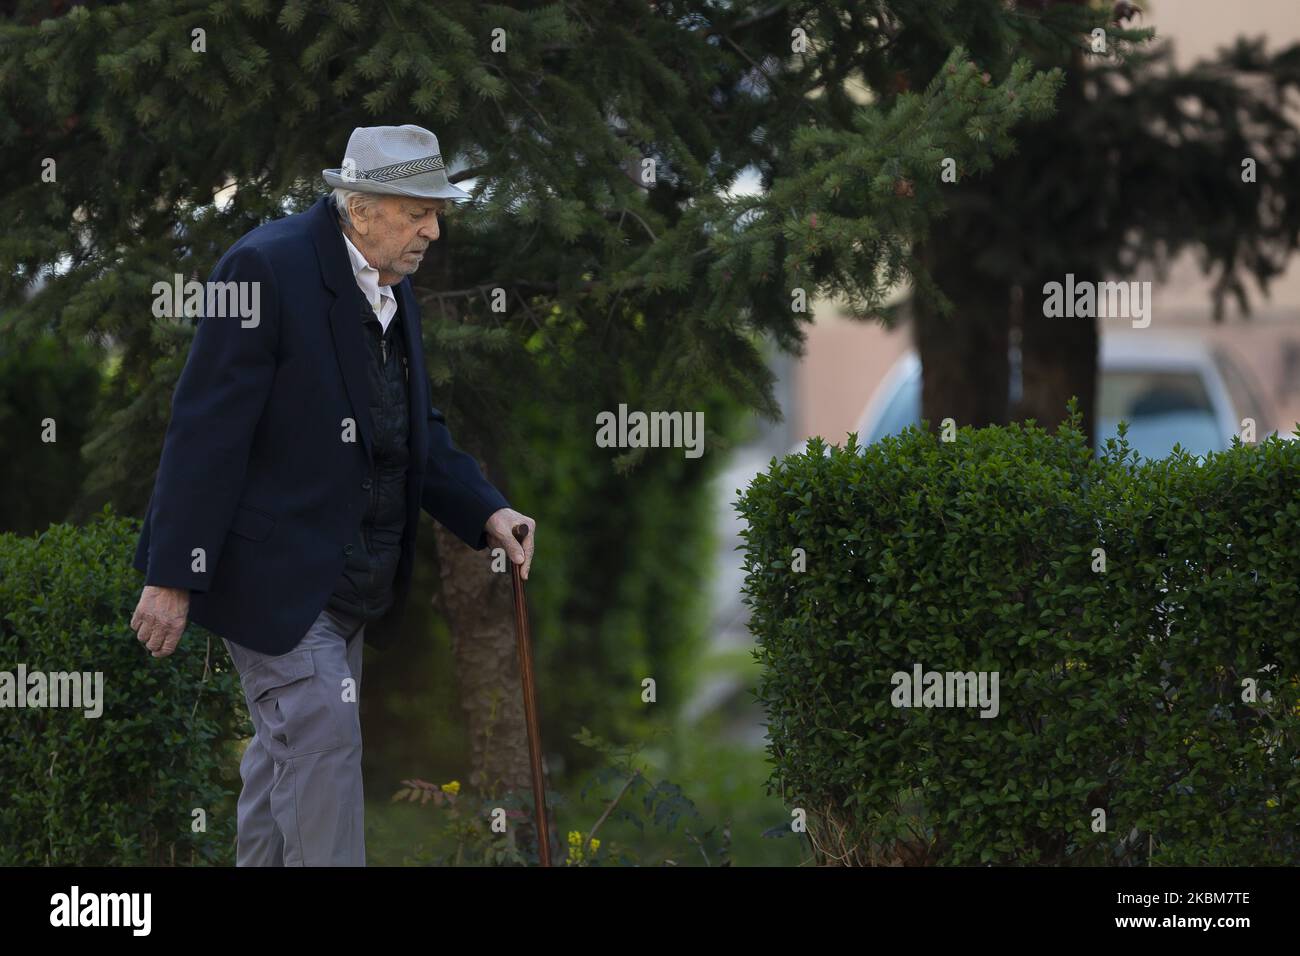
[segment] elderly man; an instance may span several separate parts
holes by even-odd
[[[409,279],[439,232],[438,214],[449,200],[469,198],[446,177],[436,136],[418,126],[356,128],[349,141],[342,168],[321,173],[334,191],[305,212],[259,226],[240,238],[219,261],[207,289],[239,290],[239,301],[258,304],[254,316],[223,316],[219,296],[209,295],[173,398],[170,422],[134,563],[147,577],[131,626],[154,657],[171,655],[189,618],[221,636],[240,675],[255,732],[241,762],[242,789],[238,804],[238,865],[365,865],[360,723],[357,706],[363,643],[388,648],[397,638],[408,592],[421,507],[471,547],[501,546],[527,577],[533,552],[534,521],[515,511],[484,477],[474,458],[455,448],[440,411],[431,405],[417,305]],[[511,532],[520,523],[529,529],[521,545]]]

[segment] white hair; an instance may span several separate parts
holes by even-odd
[[[354,226],[351,216],[352,208],[357,205],[364,209],[376,205],[379,197],[374,194],[356,190],[352,190],[341,187],[335,187],[332,192],[333,201],[342,221],[349,226]]]

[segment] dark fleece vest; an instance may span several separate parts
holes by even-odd
[[[402,329],[403,316],[400,304],[385,333],[375,314],[362,295],[361,321],[365,327],[370,354],[368,366],[371,417],[374,428],[373,458],[358,493],[364,495],[363,517],[350,546],[345,547],[346,563],[327,603],[330,608],[371,622],[385,615],[394,600],[393,584],[406,520],[406,485],[409,454],[409,406],[407,392],[408,363]]]

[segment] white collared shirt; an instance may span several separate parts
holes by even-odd
[[[384,333],[397,311],[397,302],[390,286],[378,286],[379,272],[369,264],[361,253],[344,233],[343,235],[354,272],[354,276],[364,298],[375,312]]]

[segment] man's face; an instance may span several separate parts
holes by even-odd
[[[438,215],[445,207],[447,200],[381,196],[376,203],[367,208],[353,211],[354,230],[361,241],[354,239],[354,243],[380,275],[380,285],[390,285],[417,271],[428,245],[439,238]]]

